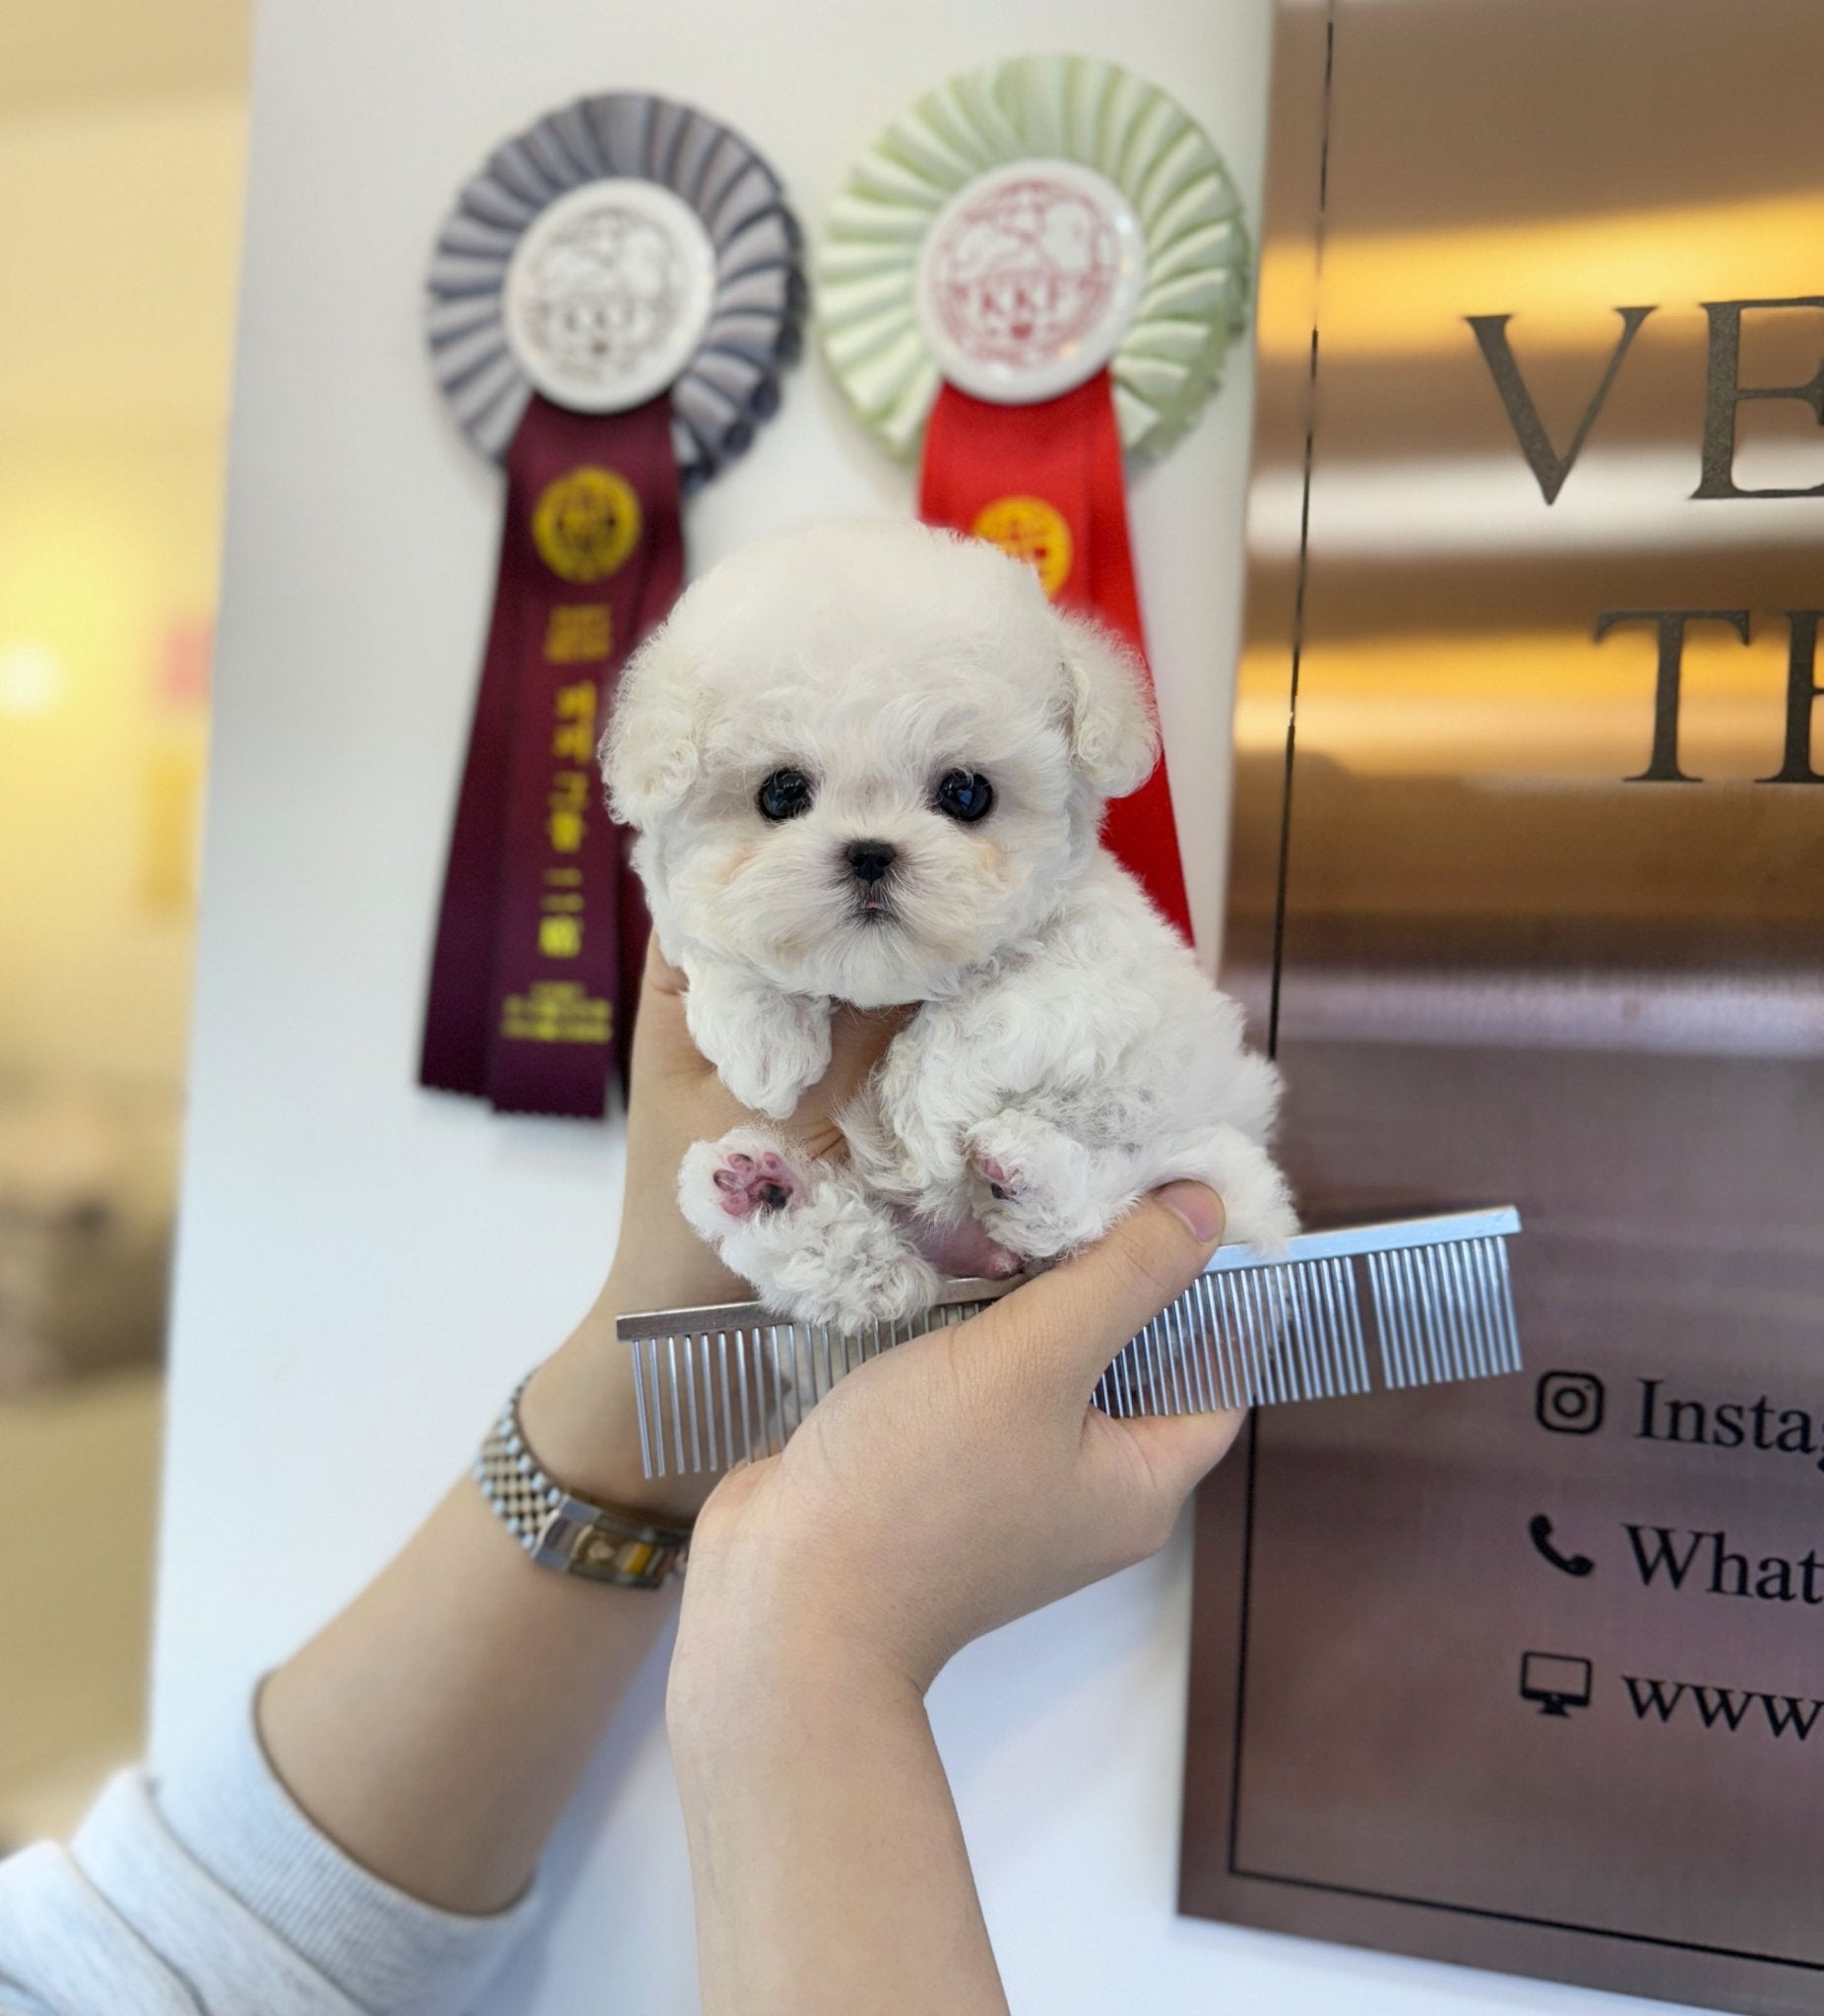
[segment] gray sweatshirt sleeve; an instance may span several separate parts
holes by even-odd
[[[0,1863],[0,2012],[49,2016],[461,2016],[537,1909],[534,1893],[498,1917],[471,1918],[434,1909],[391,1887],[354,1863],[307,1820],[267,1764],[248,1714],[221,1740],[155,1784],[141,1771],[125,1773],[109,1784],[67,1848],[40,1843]]]

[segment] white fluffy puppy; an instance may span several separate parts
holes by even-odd
[[[830,522],[769,536],[723,562],[692,587],[628,666],[603,750],[612,807],[640,833],[635,850],[662,951],[687,974],[689,1030],[735,1098],[781,1118],[827,1067],[832,1004],[920,1004],[842,1122],[851,1153],[846,1165],[813,1160],[763,1126],[692,1147],[679,1176],[685,1218],[782,1315],[848,1328],[918,1312],[937,1298],[942,1274],[1007,1274],[1093,1241],[1156,1185],[1194,1176],[1220,1192],[1230,1240],[1275,1242],[1295,1228],[1285,1181],[1265,1151],[1279,1090],[1274,1067],[1241,1048],[1241,1016],[1097,839],[1103,801],[1134,789],[1154,767],[1157,733],[1135,663],[1105,632],[1051,608],[1033,571],[989,545],[895,520]]]

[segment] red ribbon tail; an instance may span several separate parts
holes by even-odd
[[[1055,399],[1029,406],[999,405],[975,399],[947,384],[941,387],[928,422],[920,477],[919,514],[925,521],[987,538],[1034,565],[1052,599],[1060,606],[1094,617],[1122,638],[1136,653],[1151,684],[1129,536],[1119,437],[1108,377],[1104,371]],[[1139,879],[1153,903],[1189,942],[1192,932],[1169,785],[1164,755],[1140,788],[1109,806],[1103,835],[1112,851]]]
[[[1124,639],[1147,668],[1150,699],[1154,695],[1128,525],[1121,445],[1110,386],[1104,375],[1091,382],[1100,395],[1089,402],[1088,453],[1090,509],[1090,551],[1083,606]],[[1189,943],[1193,934],[1164,739],[1154,771],[1135,791],[1109,805],[1104,834],[1112,852],[1136,873],[1156,906]]]

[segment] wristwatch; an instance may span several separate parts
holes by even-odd
[[[531,1558],[540,1566],[620,1587],[656,1589],[683,1572],[690,1536],[690,1527],[660,1524],[640,1513],[598,1504],[573,1494],[546,1475],[526,1443],[518,1410],[527,1380],[523,1380],[508,1399],[476,1456],[472,1474],[486,1503]]]

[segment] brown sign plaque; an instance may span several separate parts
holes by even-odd
[[[1264,1411],[1200,1503],[1181,1907],[1197,1915],[1733,2010],[1824,2013],[1824,154],[1816,139],[1824,11],[1814,0],[1283,0],[1276,51],[1227,974],[1288,1071],[1288,1155],[1311,1223],[1513,1200],[1528,1226],[1512,1254],[1528,1373],[1478,1385]]]

